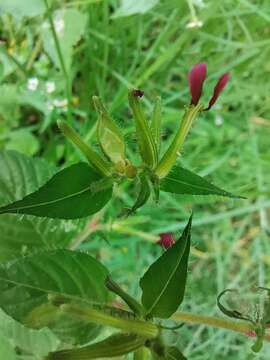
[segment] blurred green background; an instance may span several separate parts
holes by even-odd
[[[130,0],[116,1],[94,0],[50,1],[55,32],[53,35],[44,0],[0,0],[0,149],[15,150],[30,156],[41,157],[54,166],[61,166],[83,159],[80,153],[70,146],[59,132],[56,125],[57,119],[68,119],[87,141],[96,144],[96,116],[90,99],[94,95],[101,96],[124,132],[129,146],[128,157],[137,163],[134,126],[127,103],[127,89],[134,87],[145,90],[144,105],[150,115],[156,95],[161,95],[163,106],[163,150],[167,147],[172,134],[177,130],[185,105],[189,103],[187,73],[196,62],[208,62],[208,75],[204,90],[203,101],[207,104],[217,78],[229,70],[231,79],[220,99],[210,112],[203,113],[197,121],[180,157],[180,163],[206,177],[222,188],[247,197],[247,200],[177,196],[163,193],[158,206],[152,200],[126,221],[121,216],[123,209],[132,206],[136,191],[125,186],[116,189],[115,197],[98,218],[98,231],[92,231],[93,218],[77,226],[74,236],[81,248],[97,255],[112,271],[114,277],[132,293],[139,295],[137,281],[147,267],[162,251],[155,243],[160,232],[171,231],[178,235],[188,219],[192,206],[194,213],[193,244],[186,297],[182,309],[203,314],[220,314],[216,306],[216,297],[224,288],[238,288],[244,292],[255,286],[270,286],[269,199],[270,83],[270,0],[186,0]],[[207,327],[186,325],[172,336],[189,359],[253,359],[250,349],[252,339],[230,332]],[[270,346],[265,344],[264,349],[256,358],[269,359]],[[61,56],[57,50],[54,35],[58,37]]]

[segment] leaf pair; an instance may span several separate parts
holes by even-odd
[[[36,191],[28,195],[21,200],[13,202],[0,208],[0,214],[8,213],[23,214],[28,214],[42,217],[66,219],[72,219],[84,217],[94,214],[102,208],[112,198],[112,187],[113,179],[101,176],[85,163],[78,163],[60,171],[56,174],[46,183]],[[215,195],[231,197],[238,197],[215,186],[203,178],[190,171],[178,166],[176,166],[167,177],[161,180],[160,189],[163,191],[178,194],[203,195]],[[141,190],[132,211],[136,210],[146,202],[150,194],[150,184],[148,179],[142,174],[140,178],[141,184]],[[24,161],[29,161],[25,156]],[[14,173],[9,176],[15,176]]]

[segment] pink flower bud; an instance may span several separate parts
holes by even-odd
[[[219,79],[214,89],[214,91],[212,97],[209,102],[208,107],[204,110],[209,110],[214,104],[218,98],[220,94],[226,85],[229,79],[229,73],[224,73]]]
[[[201,63],[194,65],[188,76],[190,91],[192,99],[191,100],[191,104],[193,105],[197,105],[199,101],[202,94],[203,84],[205,80],[207,71],[206,64],[204,63]]]
[[[158,236],[160,236],[160,240],[157,242],[158,244],[166,249],[170,248],[175,242],[175,240],[172,234],[170,233],[162,233]]]
[[[188,75],[189,86],[190,90],[191,98],[191,105],[197,105],[201,97],[203,89],[203,85],[206,78],[207,69],[205,63],[201,63],[194,65]],[[214,105],[227,83],[229,79],[229,73],[224,73],[219,79],[214,89],[213,94],[209,102],[208,107],[204,109],[204,111],[208,110]]]

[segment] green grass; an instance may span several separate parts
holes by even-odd
[[[134,128],[127,102],[127,88],[139,87],[145,91],[144,105],[150,113],[155,95],[161,95],[163,104],[163,150],[167,147],[172,133],[176,130],[183,108],[189,101],[187,73],[195,62],[208,62],[208,76],[204,96],[206,104],[218,76],[227,71],[231,72],[231,80],[216,106],[209,112],[201,115],[189,136],[180,159],[183,165],[208,177],[217,185],[227,190],[247,197],[246,201],[213,198],[175,196],[163,193],[159,205],[150,202],[125,222],[120,218],[123,208],[131,206],[134,200],[134,190],[116,189],[115,200],[107,208],[101,221],[108,225],[111,221],[121,222],[121,226],[105,232],[109,245],[99,233],[87,237],[81,247],[97,254],[112,270],[114,277],[132,293],[140,295],[136,282],[148,266],[162,251],[153,244],[155,236],[164,231],[172,231],[179,234],[190,214],[192,203],[194,212],[193,245],[187,289],[183,310],[205,314],[220,314],[216,306],[216,296],[225,288],[236,288],[244,292],[255,286],[270,286],[269,199],[269,175],[270,95],[269,79],[270,73],[270,20],[268,0],[206,1],[203,8],[195,7],[197,17],[204,23],[201,28],[190,29],[185,26],[192,18],[187,2],[178,0],[162,1],[147,14],[115,19],[110,18],[111,7],[116,7],[117,1],[58,1],[58,7],[76,8],[88,15],[88,22],[82,38],[74,48],[73,61],[67,75],[73,86],[73,95],[78,101],[77,105],[72,104],[73,124],[88,141],[95,141],[95,114],[90,99],[93,94],[101,96],[123,129],[129,144],[129,157],[136,162]],[[46,109],[47,95],[41,92],[30,98],[29,93],[23,94],[27,78],[37,76],[42,84],[48,80],[55,80],[58,89],[51,97],[66,98],[66,80],[51,62],[38,39],[42,18],[38,17],[18,23],[5,13],[1,18],[1,35],[7,46],[1,46],[1,51],[11,70],[1,80],[0,119],[0,144],[2,148],[11,148],[10,134],[19,128],[27,129],[39,143],[38,149],[28,151],[32,155],[39,155],[54,163],[73,162],[81,157],[65,141],[56,129],[56,119],[66,117],[65,113],[55,110],[51,112]],[[244,360],[253,358],[250,349],[253,340],[232,332],[200,326],[187,325],[173,334],[173,339],[191,360],[229,359]],[[268,359],[270,345],[266,344],[257,359]],[[34,48],[38,54],[35,59],[31,58]]]

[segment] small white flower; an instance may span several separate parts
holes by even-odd
[[[35,91],[37,89],[39,82],[39,80],[35,77],[31,78],[29,78],[27,82],[27,89],[31,91]]]
[[[49,94],[54,92],[56,88],[55,83],[54,81],[47,81],[45,85],[46,87],[46,92]]]
[[[215,120],[215,125],[217,126],[221,126],[223,123],[223,118],[219,115],[216,116],[214,122]]]
[[[54,99],[53,104],[56,107],[65,109],[66,108],[67,108],[68,103],[67,99]]]
[[[58,18],[54,20],[54,24],[55,30],[58,34],[61,34],[63,32],[65,25],[63,18]]]
[[[203,26],[203,22],[197,18],[195,18],[191,20],[186,26],[186,28],[192,28],[201,27]]]

